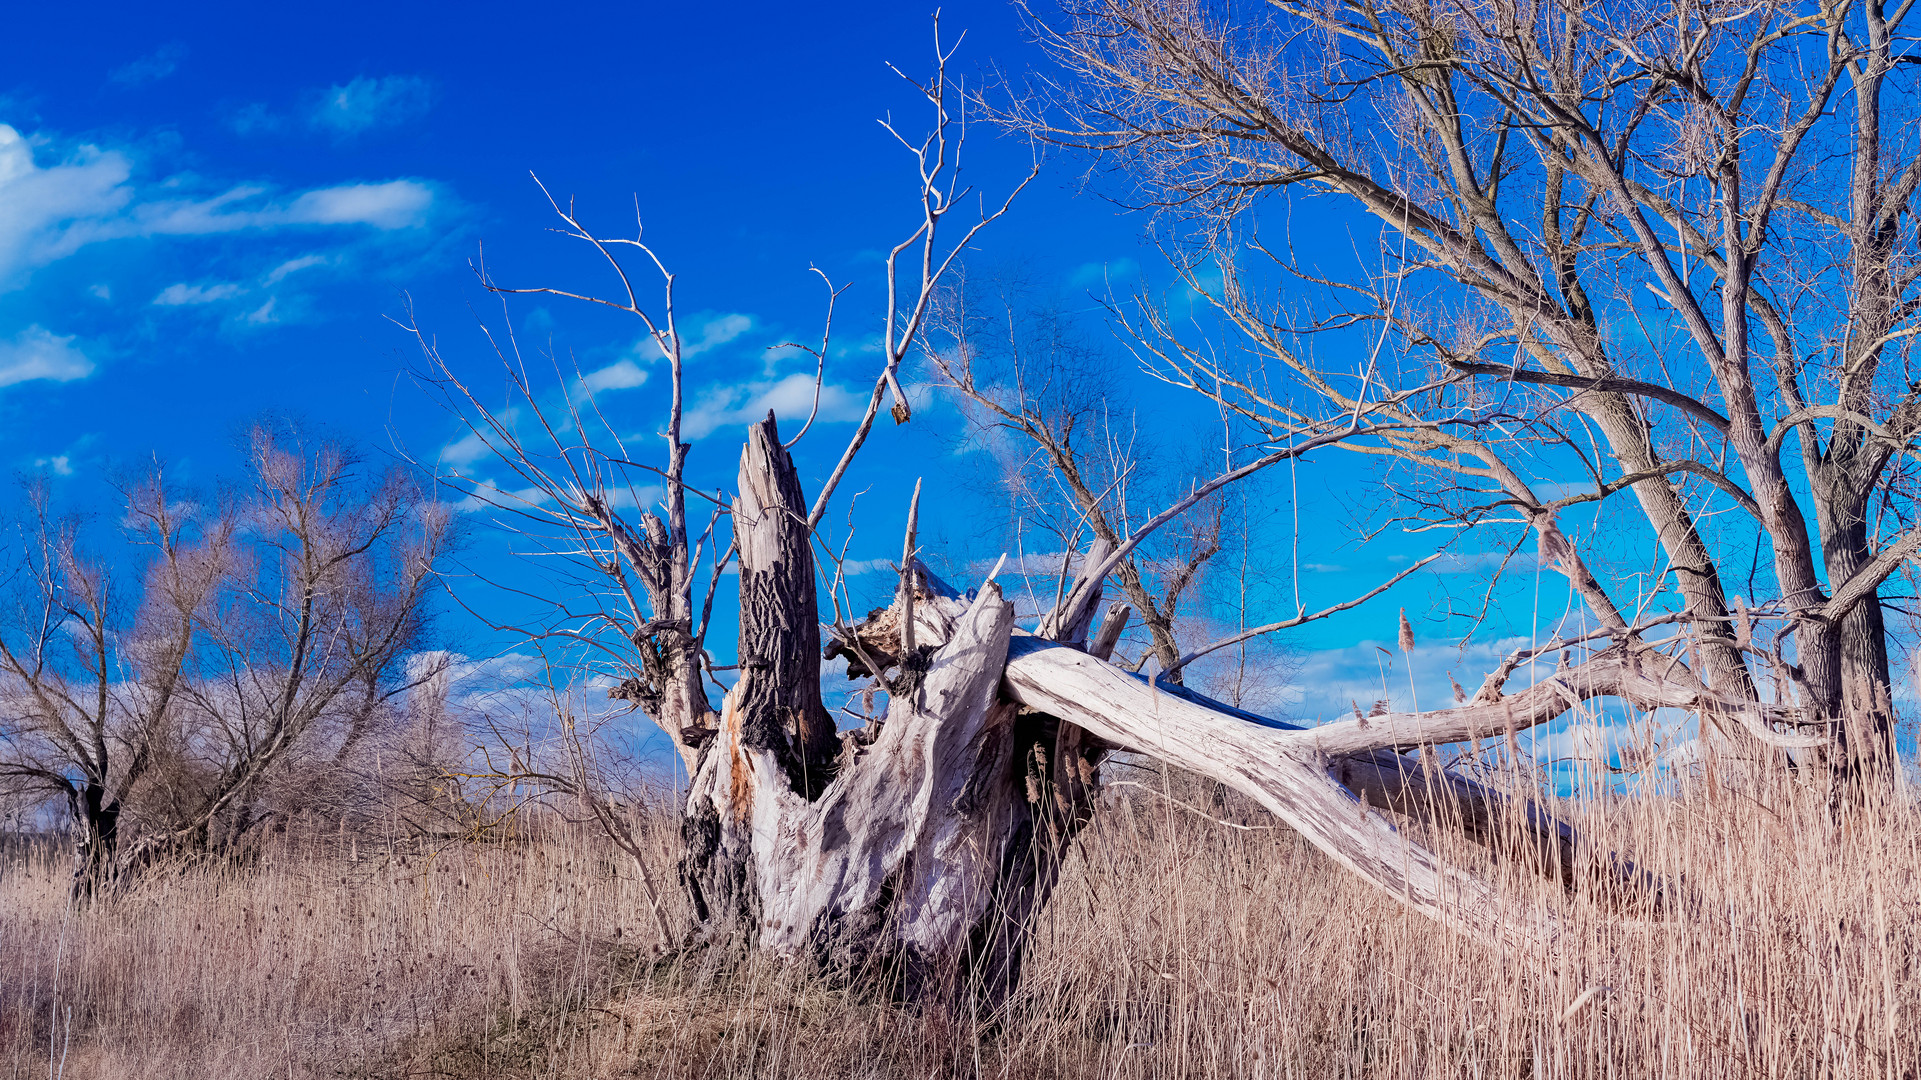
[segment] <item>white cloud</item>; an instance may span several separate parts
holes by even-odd
[[[695,441],[722,428],[750,423],[763,419],[770,410],[783,422],[803,422],[814,405],[815,377],[809,373],[796,373],[772,382],[753,382],[709,388],[683,417],[683,436]],[[817,424],[857,420],[863,413],[865,399],[838,385],[821,386]]]
[[[114,70],[110,75],[110,79],[121,86],[132,87],[166,78],[174,72],[187,52],[186,46],[179,42],[172,42],[149,54],[128,63]]]
[[[112,295],[111,288],[107,285],[103,283],[94,285],[89,288],[88,292],[97,298],[103,300],[111,300]]]
[[[493,451],[488,438],[483,436],[481,431],[470,429],[461,437],[443,447],[437,457],[440,462],[458,468],[467,467],[491,455]],[[496,419],[511,430],[517,422],[520,410],[509,407],[496,414]]]
[[[1531,573],[1537,569],[1538,560],[1532,550],[1520,550],[1510,556],[1506,551],[1492,552],[1448,552],[1425,567],[1427,572],[1439,574],[1491,574],[1505,566],[1505,573]],[[1414,560],[1412,555],[1389,555],[1386,560],[1391,564],[1404,565]]]
[[[420,224],[434,199],[431,190],[417,181],[399,180],[375,184],[352,184],[315,190],[302,194],[284,208],[269,208],[254,215],[259,224],[320,224],[324,225],[365,224],[384,229],[398,229]]]
[[[95,365],[84,353],[73,347],[74,336],[57,336],[37,325],[32,325],[23,330],[10,341],[0,341],[0,387],[29,381],[42,380],[65,382],[85,378],[93,372]]]
[[[1597,486],[1593,480],[1577,480],[1568,482],[1538,482],[1530,485],[1535,495],[1541,500],[1552,501],[1578,495],[1594,495],[1597,491]]]
[[[269,285],[276,284],[292,273],[315,266],[327,264],[331,261],[327,256],[311,254],[286,261],[274,268],[265,278],[265,283]]]
[[[147,192],[134,184],[131,159],[119,151],[84,145],[51,166],[37,163],[34,144],[11,126],[0,124],[0,289],[17,287],[25,272],[66,257],[88,245],[118,239],[160,236],[194,236],[301,227],[363,226],[388,231],[423,225],[435,204],[435,191],[424,182],[408,179],[339,185],[283,196],[261,186],[235,186],[215,194],[183,197],[176,193],[189,189],[189,181],[176,178]]]
[[[1001,576],[1031,576],[1052,579],[1063,571],[1063,553],[1059,551],[1046,552],[1008,553],[1004,559],[994,558],[975,560],[969,564],[969,573],[974,576],[983,576],[991,572],[999,563]],[[1079,570],[1084,553],[1077,551],[1066,554],[1065,569],[1070,573]]]
[[[122,155],[85,146],[64,163],[44,168],[36,166],[32,147],[14,128],[0,124],[0,278],[20,265],[36,265],[50,260],[61,246],[64,228],[81,221],[102,221],[118,216],[132,200],[133,192],[127,184],[132,168]]]
[[[244,291],[237,283],[221,283],[210,285],[189,285],[185,283],[175,283],[162,290],[152,302],[160,306],[182,306],[207,304],[235,297]]]
[[[1410,657],[1393,648],[1394,610],[1383,606],[1377,611],[1387,646],[1366,640],[1344,648],[1316,650],[1303,654],[1288,712],[1308,723],[1349,718],[1356,703],[1366,712],[1375,701],[1386,699],[1395,711],[1405,711],[1416,705],[1425,710],[1453,705],[1450,678],[1458,680],[1469,695],[1477,691],[1483,678],[1516,648],[1527,645],[1525,637],[1472,643],[1465,647],[1419,644]],[[1510,691],[1552,671],[1557,658],[1549,656],[1532,665],[1523,665],[1509,685]],[[1414,676],[1412,688],[1408,677],[1410,665]]]
[[[647,382],[648,372],[630,359],[624,359],[585,375],[580,380],[583,388],[590,393],[604,391],[636,388]]]
[[[844,575],[853,576],[876,573],[898,574],[897,563],[885,558],[873,559],[846,559],[840,565]],[[832,572],[832,564],[823,562],[822,569],[826,572]]]
[[[611,490],[609,501],[614,508],[626,510],[642,510],[659,505],[665,499],[665,487],[660,485],[630,485],[615,487]]]
[[[500,487],[491,481],[473,482],[469,496],[454,504],[454,510],[464,513],[504,508],[511,509],[522,509],[537,506],[547,501],[547,495],[537,487],[529,487],[515,492]]]
[[[432,91],[426,80],[412,76],[394,76],[371,78],[362,76],[346,84],[330,86],[309,116],[309,121],[314,127],[327,129],[344,136],[353,135],[373,129],[396,126],[425,114],[431,106]]]
[[[479,432],[471,430],[468,434],[443,448],[439,456],[439,461],[456,466],[470,465],[491,453],[491,449]]]
[[[741,313],[723,313],[701,312],[682,320],[679,327],[682,360],[689,360],[733,342],[754,328],[757,322],[752,315]],[[653,337],[649,336],[637,341],[631,352],[632,357],[643,363],[650,364],[664,357]]]
[[[59,455],[55,456],[35,459],[35,468],[42,468],[48,470],[52,475],[65,477],[73,475],[74,470],[69,455]]]
[[[255,325],[264,325],[277,321],[274,311],[278,298],[270,296],[264,304],[247,314],[242,321]]]
[[[694,335],[682,335],[682,354],[684,359],[690,359],[732,342],[753,328],[754,322],[752,316],[738,312],[706,317],[698,326]]]

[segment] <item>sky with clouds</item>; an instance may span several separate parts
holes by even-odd
[[[845,285],[817,421],[823,440],[800,454],[804,482],[819,483],[873,376],[881,253],[915,227],[911,164],[877,120],[921,123],[914,93],[887,64],[919,74],[933,54],[925,10],[903,5],[574,5],[560,18],[515,5],[336,5],[325,12],[215,2],[183,9],[38,5],[11,13],[14,35],[37,43],[0,80],[0,461],[11,474],[50,476],[70,506],[102,505],[114,478],[159,457],[185,482],[211,485],[237,468],[236,436],[262,412],[290,413],[383,455],[439,462],[510,487],[477,443],[414,381],[419,350],[397,323],[412,318],[484,392],[500,369],[477,325],[502,310],[475,282],[480,264],[502,284],[604,288],[591,254],[562,238],[534,175],[588,224],[615,233],[640,223],[675,273],[690,373],[685,429],[704,485],[730,488],[741,426],[771,410],[797,425],[813,405],[814,358],[784,343],[818,341],[826,291],[812,268]],[[1096,292],[1164,272],[1145,220],[1116,206],[1077,161],[1054,162],[969,258],[1021,270],[1090,318]],[[936,484],[922,527],[953,567],[989,566],[1008,542],[989,527],[994,500],[963,481],[953,442],[961,419],[916,387],[917,421],[879,429],[856,469],[870,524],[849,549],[849,571],[883,593],[906,492],[918,476]],[[1500,553],[1451,556],[1372,605],[1282,641],[1293,688],[1272,687],[1271,708],[1313,718],[1399,692],[1380,664],[1398,605],[1425,619],[1447,594],[1469,604]],[[543,297],[505,315],[619,423],[649,433],[663,392],[660,359],[636,326],[604,311]],[[1432,549],[1428,538],[1393,535],[1362,545],[1350,529],[1355,471],[1311,462],[1290,476],[1286,499],[1307,522],[1298,556],[1301,598],[1312,609],[1349,598]],[[1037,65],[1012,8],[999,2],[944,8],[947,33],[968,32],[956,74]],[[1560,611],[1564,590],[1537,600],[1526,552],[1517,563],[1521,614],[1469,644],[1416,657],[1422,698],[1453,669],[1467,682],[1508,637]],[[977,126],[966,149],[967,178],[992,197],[1025,175],[1032,149]],[[1134,399],[1155,423],[1206,423],[1206,411],[1144,384]],[[449,616],[451,645],[481,653],[506,647]],[[1006,573],[1052,565],[1055,555],[1015,550]]]

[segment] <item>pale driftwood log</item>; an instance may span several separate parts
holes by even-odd
[[[1559,935],[1558,921],[1548,913],[1507,906],[1485,881],[1445,862],[1438,854],[1396,829],[1369,806],[1456,825],[1485,840],[1508,830],[1532,839],[1558,876],[1568,880],[1581,857],[1649,908],[1660,903],[1657,883],[1604,853],[1579,853],[1574,830],[1531,803],[1519,805],[1458,775],[1407,761],[1390,748],[1461,740],[1506,730],[1487,726],[1488,709],[1471,708],[1408,716],[1383,716],[1313,728],[1294,728],[1202,700],[1198,694],[1150,683],[1081,652],[1035,637],[1016,635],[1011,645],[1003,693],[1024,705],[1051,713],[1111,743],[1222,782],[1254,799],[1339,863],[1419,912],[1484,940],[1551,952]],[[1532,726],[1565,712],[1571,703],[1564,695],[1553,707],[1541,700],[1557,690],[1516,694],[1519,726]],[[1647,689],[1630,679],[1608,682],[1598,678],[1582,687],[1590,695]],[[1674,700],[1680,692],[1669,687],[1661,693]]]

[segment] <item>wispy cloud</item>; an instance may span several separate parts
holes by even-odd
[[[267,285],[277,284],[291,274],[308,268],[329,264],[332,260],[325,255],[311,254],[282,262],[271,271],[264,280]]]
[[[548,501],[545,493],[534,487],[515,490],[504,489],[491,481],[480,481],[473,484],[467,497],[454,504],[454,509],[462,514],[503,508],[512,509],[530,508]]]
[[[1304,653],[1289,707],[1293,716],[1309,722],[1334,720],[1350,715],[1356,704],[1367,711],[1375,701],[1386,700],[1394,710],[1443,708],[1452,704],[1452,679],[1458,680],[1469,694],[1477,690],[1484,675],[1495,668],[1511,651],[1526,644],[1526,639],[1514,638],[1462,646],[1420,644],[1410,656],[1392,647],[1393,611],[1383,609],[1387,645],[1367,640],[1345,648],[1317,650]],[[1551,672],[1556,658],[1546,657],[1538,667],[1524,664],[1509,687],[1528,686],[1536,676]]]
[[[855,576],[876,573],[898,574],[898,568],[896,563],[885,558],[876,558],[872,559],[846,559],[839,565],[845,576]],[[833,565],[823,563],[823,570],[831,571]]]
[[[209,285],[191,285],[184,283],[175,283],[165,288],[154,298],[153,303],[160,306],[183,306],[208,304],[238,296],[244,290],[238,283],[225,282]]]
[[[56,164],[39,164],[33,143],[11,126],[0,125],[0,290],[19,287],[26,272],[71,255],[88,245],[120,239],[165,236],[202,236],[297,228],[365,227],[389,232],[424,225],[436,203],[435,189],[423,181],[408,179],[337,185],[286,195],[264,186],[237,186],[209,194],[181,196],[192,182],[181,178],[144,190],[133,181],[132,161],[120,151],[82,145]]]
[[[66,382],[85,378],[93,372],[95,365],[83,352],[73,346],[74,336],[58,336],[38,325],[30,325],[10,340],[0,341],[0,386],[9,386],[24,382],[40,380]]]
[[[1437,574],[1490,574],[1504,566],[1507,573],[1532,573],[1537,567],[1537,558],[1532,550],[1521,550],[1510,556],[1507,552],[1448,552],[1429,564],[1425,571]],[[1415,555],[1389,555],[1386,561],[1399,567],[1415,560]]]
[[[687,411],[683,419],[683,437],[696,440],[723,428],[756,422],[772,411],[781,422],[805,420],[814,404],[815,378],[811,373],[796,373],[774,381],[755,381],[708,388]],[[861,417],[865,402],[862,397],[841,386],[830,384],[820,387],[818,424],[851,421]]]
[[[359,77],[345,84],[328,87],[309,115],[310,125],[349,137],[375,129],[398,126],[424,115],[432,106],[432,86],[421,77],[397,75],[377,78]]]
[[[487,457],[493,452],[488,440],[477,430],[469,430],[465,435],[443,447],[438,456],[440,463],[463,469]],[[518,417],[518,410],[506,409],[498,417],[504,423],[512,425]]]
[[[755,328],[758,323],[753,315],[735,312],[724,313],[698,312],[680,321],[681,353],[683,360],[691,360],[731,343]],[[632,351],[633,358],[644,363],[651,363],[663,358],[661,350],[651,336],[638,341]]]
[[[580,381],[583,388],[590,393],[603,391],[631,389],[642,386],[648,380],[648,372],[630,359],[624,359],[615,363],[583,375]]]
[[[109,76],[112,82],[124,87],[134,87],[158,81],[172,74],[187,54],[187,47],[182,42],[171,42],[153,52],[115,69]]]

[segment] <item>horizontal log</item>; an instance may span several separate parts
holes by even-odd
[[[1788,735],[1770,730],[1768,722],[1806,724],[1814,722],[1807,710],[1765,703],[1737,702],[1719,697],[1681,672],[1651,674],[1638,653],[1624,650],[1605,652],[1577,666],[1553,674],[1520,691],[1490,702],[1478,701],[1446,709],[1409,713],[1392,713],[1336,722],[1312,728],[1303,735],[1319,752],[1331,756],[1352,755],[1382,749],[1472,741],[1538,726],[1565,714],[1575,705],[1601,697],[1619,698],[1643,709],[1669,708],[1707,712],[1734,719],[1764,744],[1792,750],[1828,746],[1832,741],[1825,735]]]
[[[1489,942],[1551,952],[1561,932],[1557,918],[1523,905],[1510,906],[1484,881],[1455,867],[1371,810],[1333,779],[1313,736],[1316,731],[1253,722],[1157,686],[1074,649],[1029,636],[1016,636],[1010,644],[1002,691],[1013,700],[1078,725],[1107,740],[1221,782],[1249,796],[1343,866],[1375,884],[1416,911]]]

